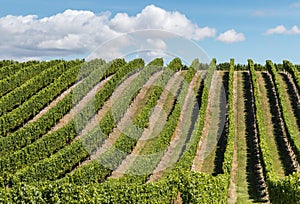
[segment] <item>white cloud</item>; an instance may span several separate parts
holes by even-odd
[[[217,40],[222,42],[225,43],[233,43],[240,42],[245,40],[245,37],[243,33],[237,33],[234,29],[230,29],[232,30],[229,30],[225,32],[220,34],[217,38]]]
[[[291,30],[288,31],[288,34],[300,34],[300,30],[297,26],[293,26]]]
[[[168,32],[155,30],[145,30],[143,31],[139,31],[122,35],[118,37],[108,41],[100,46],[95,50],[93,50],[92,54],[86,59],[88,60],[96,58],[102,58],[110,60],[120,57],[128,57],[134,55],[138,56],[138,55],[147,57],[148,59],[142,58],[147,61],[152,60],[154,55],[159,56],[159,54],[154,54],[159,52],[162,58],[163,55],[161,53],[167,52],[167,50],[170,45],[170,43],[166,41],[169,38],[174,38],[181,39],[176,35]]]
[[[269,17],[280,16],[283,14],[278,11],[273,9],[264,9],[262,10],[257,10],[253,11],[251,15],[255,17]]]
[[[276,34],[274,33],[278,34],[282,34],[286,32],[287,31],[285,27],[282,25],[280,25],[274,28],[268,29],[265,33],[265,34],[269,35],[272,34]]]
[[[300,8],[300,2],[294,2],[296,3],[292,3],[291,6],[291,7],[296,8]]]
[[[267,15],[267,13],[266,12],[261,10],[256,10],[258,11],[254,11],[252,15],[258,17],[263,17]]]
[[[152,39],[150,38],[146,40],[147,46],[144,48],[147,49],[149,47],[153,46],[154,48],[159,49],[165,50],[167,46],[165,42],[161,39]]]
[[[144,8],[141,12],[134,16],[130,16],[125,13],[119,13],[114,16],[109,12],[105,12],[100,14],[96,14],[90,11],[67,10],[62,13],[40,19],[36,15],[20,16],[14,16],[10,15],[0,18],[0,31],[1,35],[0,48],[0,58],[37,58],[45,56],[50,57],[50,56],[61,57],[77,54],[85,54],[93,50],[101,44],[109,40],[128,32],[146,29],[157,29],[171,32],[190,39],[199,41],[216,35],[216,29],[207,27],[201,27],[191,21],[184,15],[176,11],[170,12],[150,4]],[[155,47],[164,47],[163,42],[156,41],[149,44],[155,44]]]
[[[109,25],[115,30],[119,32],[131,32],[135,30],[150,29],[160,29],[176,33],[187,38],[197,40],[201,40],[208,37],[214,37],[216,33],[216,29],[207,27],[201,28],[196,24],[193,23],[182,14],[176,11],[174,12],[169,12],[163,9],[157,7],[153,5],[149,5],[143,9],[140,13],[135,16],[130,17],[125,13],[119,13],[111,20]]]
[[[282,25],[278,25],[277,27],[269,29],[264,33],[265,35],[280,34],[300,34],[300,29],[295,25],[290,29],[288,29],[284,26]]]

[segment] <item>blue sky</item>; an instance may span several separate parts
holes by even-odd
[[[300,1],[279,1],[263,0],[241,1],[234,0],[192,1],[167,0],[161,1],[139,1],[135,0],[119,1],[68,0],[64,1],[26,0],[22,1],[16,0],[0,0],[0,30],[4,36],[0,42],[0,53],[9,50],[8,54],[1,54],[1,58],[27,59],[36,58],[40,59],[85,57],[92,49],[93,44],[108,41],[110,36],[114,37],[118,34],[145,28],[141,25],[137,26],[137,22],[141,23],[150,21],[143,21],[150,12],[149,18],[153,18],[151,11],[158,8],[167,13],[172,21],[175,10],[181,15],[178,19],[185,18],[189,23],[191,35],[182,31],[178,34],[191,39],[204,49],[210,57],[216,57],[220,62],[235,58],[238,63],[246,63],[248,57],[259,63],[264,63],[267,58],[280,63],[284,58],[296,63],[300,63],[300,17]],[[77,15],[79,19],[89,16],[87,21],[96,23],[92,26],[98,25],[92,16],[86,13],[80,14],[74,12],[64,13],[67,9],[91,11],[93,15],[106,17],[105,21],[98,20],[102,27],[94,31],[89,28],[78,26],[78,29],[88,29],[89,33],[79,32],[81,30],[74,30],[74,26],[69,28],[63,26],[67,17]],[[135,26],[127,30],[119,25],[124,19],[118,18],[112,21],[117,14],[125,13],[130,17],[135,17],[150,5],[156,6],[143,13],[144,19],[126,19]],[[200,29],[206,27],[211,28],[210,33],[206,33],[204,38],[199,37]],[[101,29],[108,26],[110,30],[105,37],[101,35]],[[153,28],[166,29],[173,26],[175,22],[160,27]],[[94,34],[93,32],[97,33],[94,40],[87,40],[86,36]],[[20,16],[24,17],[29,15],[37,15],[29,19],[16,17]],[[39,20],[48,17],[47,23]],[[56,15],[56,20],[48,19]],[[184,25],[178,29],[184,30]],[[227,32],[222,39],[220,36]],[[155,25],[155,21],[148,24]],[[170,32],[177,32],[171,28]],[[57,20],[58,18],[65,20]]]

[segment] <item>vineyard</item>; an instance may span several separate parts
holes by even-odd
[[[127,62],[123,59],[118,59],[108,62],[98,59],[87,62],[83,60],[63,60],[18,62],[7,60],[0,61],[0,203],[253,203],[257,202],[274,203],[300,203],[300,66],[284,60],[282,64],[275,64],[268,60],[264,65],[256,64],[250,59],[246,65],[235,64],[233,59],[225,63],[218,63],[215,58],[207,65],[196,59],[188,67],[177,57],[166,65],[161,57],[146,64],[141,58]]]

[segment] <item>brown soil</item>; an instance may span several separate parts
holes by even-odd
[[[105,84],[112,76],[111,76],[100,82],[85,96],[83,98],[76,106],[72,108],[70,112],[62,117],[58,123],[48,132],[51,133],[61,128],[70,122],[79,111],[83,109],[86,104],[93,98],[98,91],[102,89],[102,88]]]
[[[234,145],[233,161],[232,166],[230,178],[230,184],[228,192],[228,198],[227,202],[228,204],[232,204],[236,203],[237,199],[237,191],[236,180],[238,164],[237,157],[237,135],[238,129],[237,131],[237,126],[235,126]],[[237,107],[238,101],[237,84],[238,80],[238,76],[236,70],[234,73],[233,95],[234,99],[234,107]],[[238,115],[237,110],[238,109],[234,108],[234,118],[235,124],[238,124]]]
[[[35,116],[30,120],[26,123],[29,123],[27,124],[35,122],[37,120],[43,115],[51,108],[53,107],[60,101],[76,87],[76,86],[82,82],[83,81],[79,81],[77,82],[61,94],[47,106],[42,110]]]

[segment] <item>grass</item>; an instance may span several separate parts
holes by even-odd
[[[247,171],[248,159],[247,140],[246,138],[248,134],[246,124],[246,111],[247,107],[245,101],[247,100],[245,90],[244,92],[245,86],[245,82],[243,77],[242,72],[237,72],[237,108],[236,106],[237,113],[236,117],[237,122],[236,126],[237,158],[237,173],[236,177],[237,195],[237,203],[253,203],[254,200],[250,198],[249,189],[249,185],[252,185],[248,181],[247,176],[248,178]]]
[[[257,72],[258,82],[260,94],[259,97],[262,104],[262,107],[264,107],[265,113],[265,118],[264,123],[266,127],[267,135],[268,133],[269,137],[267,137],[267,142],[269,145],[270,150],[272,150],[272,155],[274,167],[275,172],[278,176],[283,177],[285,176],[285,172],[283,164],[281,160],[280,154],[275,137],[277,136],[275,132],[278,132],[277,128],[281,125],[277,123],[274,123],[274,119],[271,118],[278,117],[274,115],[274,111],[275,107],[271,104],[272,102],[269,96],[271,95],[270,90],[267,89],[266,86],[265,80],[264,80],[261,72]]]
[[[243,89],[244,87],[243,82],[244,84],[244,82],[242,78],[242,73],[238,72],[237,76],[238,74],[237,91],[237,123],[236,127],[237,131],[237,158],[238,164],[236,181],[237,187],[237,203],[251,203],[250,198],[248,192],[248,186],[246,170],[247,164],[247,147],[246,138],[245,111],[245,104],[244,99],[245,101]]]

